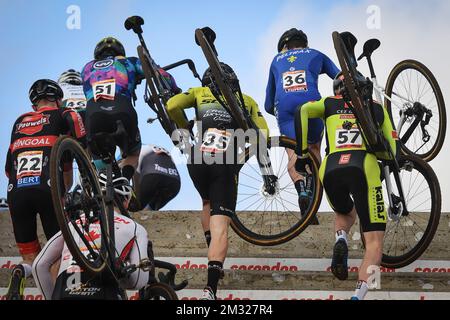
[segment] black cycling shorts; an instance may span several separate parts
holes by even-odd
[[[335,212],[342,214],[349,214],[355,206],[363,232],[385,231],[386,227],[387,217],[383,195],[382,184],[380,178],[380,170],[377,160],[375,156],[364,151],[352,151],[348,152],[342,152],[329,155],[324,161],[321,168],[321,178],[330,204]]]
[[[152,173],[153,174],[148,174],[141,178],[140,183],[138,194],[138,199],[141,207],[140,210],[142,210],[148,205],[151,209],[156,211],[161,209],[174,198],[178,195],[181,187],[180,179],[177,177],[171,177],[167,175]]]
[[[87,102],[86,115],[86,124],[87,138],[89,142],[93,140],[96,133],[112,133],[116,132],[117,128],[116,122],[119,120],[123,123],[126,134],[127,132],[126,142],[119,142],[117,143],[121,150],[127,154],[130,155],[136,154],[141,148],[141,141],[140,132],[138,126],[138,119],[137,114],[129,98],[119,95],[113,100],[108,100],[102,99],[96,102],[92,99]]]
[[[195,187],[201,196],[203,200],[209,200],[211,207],[211,216],[216,215],[223,215],[231,218],[235,213],[237,197],[238,183],[239,166],[233,165],[214,164],[210,165],[204,164],[188,164],[188,170]]]
[[[21,254],[29,254],[38,253],[40,250],[37,233],[37,214],[39,214],[44,232],[47,240],[54,236],[59,230],[58,224],[53,205],[50,189],[46,190],[38,189],[13,189],[8,195],[8,202],[14,231],[15,239]]]

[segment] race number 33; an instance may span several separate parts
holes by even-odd
[[[203,143],[200,148],[201,152],[216,153],[224,153],[228,149],[231,138],[231,134],[225,131],[214,129],[209,129],[204,135]]]
[[[336,132],[336,142],[335,144],[337,149],[356,148],[361,148],[362,146],[362,137],[360,132],[358,129],[348,130],[342,129],[338,129]]]
[[[28,152],[24,152],[19,155],[17,159],[18,165],[17,175],[17,179],[20,179],[24,177],[35,176],[40,176],[42,171],[42,167],[43,153],[42,151],[30,151]]]
[[[116,86],[115,79],[110,79],[108,80],[100,81],[93,84],[94,98],[95,102],[101,98],[109,100],[114,100],[115,96]]]
[[[290,92],[307,91],[306,72],[303,70],[297,70],[299,71],[295,71],[285,72],[283,75],[283,87],[286,92]]]

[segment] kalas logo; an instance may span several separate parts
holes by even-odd
[[[35,115],[28,116],[23,119],[21,123],[17,124],[16,129],[16,133],[19,133],[27,135],[32,135],[42,131],[44,126],[50,123],[49,119],[51,115],[37,114]]]

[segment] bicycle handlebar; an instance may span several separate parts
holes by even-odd
[[[158,277],[160,281],[167,284],[172,287],[175,291],[179,291],[183,289],[188,285],[188,281],[186,280],[183,281],[179,284],[175,284],[175,276],[177,272],[176,268],[173,264],[166,262],[158,260],[154,260],[155,268],[160,268],[165,269],[169,271],[166,275],[162,272],[158,273]]]
[[[170,70],[185,64],[187,65],[193,74],[195,78],[199,79],[201,82],[201,79],[196,69],[196,67],[194,63],[191,59],[186,59],[179,61],[169,65],[162,68],[163,69],[166,71]]]

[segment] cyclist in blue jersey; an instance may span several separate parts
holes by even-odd
[[[269,78],[266,92],[265,109],[270,114],[275,115],[282,135],[295,139],[296,135],[295,115],[299,107],[308,102],[320,100],[321,96],[318,89],[318,79],[321,74],[326,74],[333,80],[340,71],[332,61],[324,54],[308,47],[308,36],[302,31],[294,28],[285,32],[281,37],[278,44],[278,53],[271,65]],[[299,195],[299,204],[303,214],[308,206],[312,190],[295,168],[296,157],[293,150],[287,150],[289,158],[288,171]],[[320,160],[320,146],[323,135],[324,125],[322,119],[310,119],[309,125],[308,143],[311,152]]]

